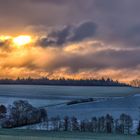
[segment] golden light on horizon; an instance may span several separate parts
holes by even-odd
[[[1,35],[0,38],[1,41],[3,41],[11,39],[11,36],[7,36]]]
[[[31,43],[31,39],[32,41],[31,36],[27,35],[21,35],[19,36],[18,36],[14,38],[13,39],[13,43],[17,46],[21,46],[26,45],[30,43]]]

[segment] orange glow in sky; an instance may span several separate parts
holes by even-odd
[[[31,36],[27,35],[21,35],[19,36],[18,36],[14,38],[13,39],[13,43],[18,46],[22,46],[30,43],[31,41]]]

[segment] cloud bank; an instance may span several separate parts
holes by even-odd
[[[56,46],[57,44],[57,46],[61,45],[61,46],[68,43],[78,42],[82,41],[86,39],[92,38],[96,36],[96,33],[97,25],[93,22],[88,21],[90,22],[85,22],[77,26],[73,26],[69,25],[64,27],[61,29],[51,31],[48,35],[49,36],[44,37],[39,40],[39,45],[42,46],[54,46],[52,45]]]
[[[0,63],[1,77],[6,77],[3,71],[9,72],[9,77],[30,75],[34,77],[44,76],[44,75],[52,77],[60,77],[60,76],[81,78],[82,77],[98,77],[107,76],[124,81],[129,81],[136,78],[140,78],[140,72],[139,74],[140,66],[139,62],[140,56],[140,20],[139,16],[140,8],[139,9],[140,1],[138,0],[75,0],[10,0],[0,0],[0,25],[1,35],[14,35],[28,33],[35,36],[34,41],[30,46],[16,49],[12,47],[10,40],[0,40],[0,59],[4,59]]]

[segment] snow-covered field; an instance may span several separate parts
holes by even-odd
[[[75,97],[114,97],[127,96],[133,94],[140,93],[140,89],[139,88],[123,87],[89,87],[67,86],[52,86],[28,85],[0,85],[0,96],[19,97],[35,98],[39,98],[43,99],[46,98],[57,99],[61,98]]]
[[[132,130],[131,132],[135,134],[137,128],[140,115],[140,89],[138,88],[122,87],[84,87],[50,86],[41,86],[9,85],[0,85],[0,104],[6,105],[6,106],[10,105],[16,100],[25,100],[29,102],[31,104],[36,107],[42,107],[46,108],[48,115],[49,118],[58,116],[59,114],[60,118],[67,116],[71,117],[76,116],[79,120],[88,119],[88,120],[92,118],[93,117],[99,117],[103,115],[104,117],[107,113],[108,114],[112,115],[114,119],[117,119],[123,113],[130,115],[133,119],[133,125]],[[29,125],[21,128],[25,129],[46,130],[46,125],[42,123],[39,124]],[[90,98],[97,99],[92,102],[80,103],[71,105],[67,105],[67,102],[79,99],[88,99],[86,98]],[[0,136],[0,139],[7,140],[9,139],[8,136],[2,137],[4,136]],[[12,138],[16,140],[15,136]],[[58,136],[57,139],[59,140]],[[113,140],[112,138],[109,139]]]
[[[17,131],[13,130],[0,130],[0,140],[139,140],[140,138],[139,136],[122,135],[108,134],[98,134],[90,133],[68,132],[52,132],[40,131],[18,130]]]
[[[5,106],[11,105],[14,101],[19,100],[23,100],[27,101],[34,106],[37,107],[51,106],[52,105],[64,103],[70,100],[62,99],[58,99],[60,100],[54,99],[38,99],[32,98],[34,99],[29,98],[25,97],[27,98],[19,97],[13,97],[3,96],[1,97],[0,98],[0,104],[7,105]]]
[[[114,117],[114,118],[118,118],[120,115],[120,114],[124,113],[129,115],[133,117],[133,119],[139,119],[140,115],[140,97],[130,96],[127,97],[115,99],[114,98],[110,100],[106,100],[99,102],[93,102],[80,104],[72,105],[69,106],[65,105],[49,107],[47,110],[48,110],[48,114],[52,116],[60,115],[61,116],[75,116],[81,119],[88,119],[94,116],[100,117],[99,116],[108,114],[108,113]]]
[[[0,104],[2,104],[7,105],[12,104],[13,101],[18,100],[26,100],[31,104],[36,107],[42,107],[47,106],[46,108],[48,112],[48,116],[50,117],[59,115],[60,117],[69,116],[75,116],[80,119],[88,119],[94,116],[98,116],[105,115],[108,113],[114,117],[116,118],[120,116],[121,113],[125,113],[131,115],[134,119],[138,119],[140,115],[140,95],[139,97],[140,90],[139,88],[121,87],[87,87],[55,86],[37,86],[15,85],[0,85]],[[65,104],[67,102],[74,99],[85,98],[90,98],[99,98],[100,100],[96,102],[84,103],[80,104],[72,105],[69,106]],[[50,106],[53,105],[55,106]]]

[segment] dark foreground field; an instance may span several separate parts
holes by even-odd
[[[136,136],[122,135],[117,135],[101,134],[86,133],[82,133],[64,132],[53,132],[39,131],[23,130],[9,130],[3,129],[1,130],[0,131],[0,140],[139,140],[140,138],[140,136]]]

